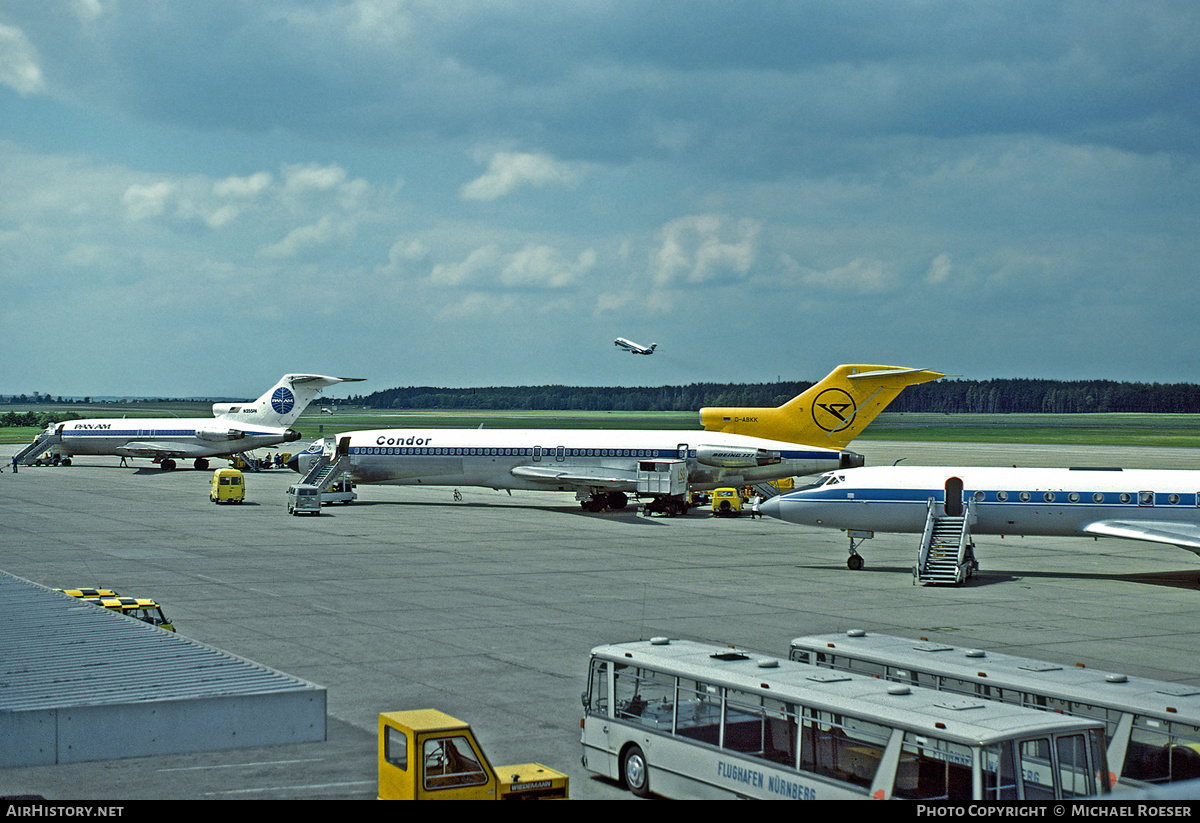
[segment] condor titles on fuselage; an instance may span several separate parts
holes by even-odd
[[[779,428],[790,418],[790,437],[771,438],[734,432],[665,430],[470,429],[372,430],[343,433],[335,437],[338,454],[348,458],[350,479],[365,484],[472,486],[514,490],[574,491],[586,508],[622,508],[636,489],[640,464],[671,460],[686,461],[689,488],[698,490],[747,485],[863,464],[861,455],[824,444],[828,432],[813,420],[812,409],[792,400],[775,423]],[[815,398],[823,391],[836,389],[849,396],[863,391],[868,398],[893,383],[896,371],[886,367],[842,366],[810,390]],[[304,474],[325,448],[319,440],[295,458],[291,467]],[[842,431],[857,434],[878,411],[872,406]],[[847,369],[871,372],[853,383],[847,378]],[[927,380],[934,373],[900,370]]]
[[[173,469],[180,458],[193,459],[196,469],[208,468],[208,458],[226,456],[297,440],[301,434],[288,428],[322,389],[328,386],[357,379],[304,374],[290,374],[284,376],[270,389],[255,401],[243,403],[215,403],[212,418],[107,418],[69,421],[52,425],[13,459],[19,462],[28,462],[41,453],[49,451],[57,461],[69,464],[71,455],[107,455],[148,458],[165,469]]]

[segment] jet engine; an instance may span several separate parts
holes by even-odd
[[[780,452],[751,447],[705,446],[697,446],[697,459],[700,464],[721,468],[746,468],[780,463],[781,457]]]
[[[225,441],[242,439],[246,436],[245,432],[240,430],[221,427],[203,427],[196,430],[197,437],[203,440],[212,441]]]

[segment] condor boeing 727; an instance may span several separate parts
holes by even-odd
[[[53,425],[13,458],[14,465],[30,462],[48,450],[56,461],[69,465],[71,455],[110,455],[148,458],[168,470],[175,468],[177,458],[193,459],[196,469],[207,469],[209,457],[226,456],[297,440],[301,433],[288,428],[322,389],[328,386],[357,379],[290,373],[255,401],[247,403],[217,403],[212,406],[214,417],[195,419],[169,418],[106,418],[70,421]]]
[[[746,427],[741,431],[656,431],[509,429],[392,429],[349,432],[335,436],[337,449],[353,482],[365,484],[472,486],[514,490],[574,491],[585,509],[623,508],[637,488],[639,466],[652,461],[686,461],[687,483],[693,489],[739,486],[862,464],[862,456],[841,449],[906,386],[939,378],[939,373],[882,366],[840,366],[822,381],[778,409],[705,409],[700,416],[755,418],[735,425]],[[319,440],[289,464],[304,475],[324,450]],[[839,414],[832,419],[822,404],[836,396]]]
[[[1132,470],[1097,468],[1010,468],[886,466],[828,472],[810,486],[768,500],[760,506],[763,514],[796,524],[844,530],[862,539],[875,533],[925,533],[927,524],[945,517],[962,518],[968,535],[1087,537],[1113,537],[1174,545],[1200,555],[1200,470]],[[860,568],[862,563],[851,541],[849,567]]]

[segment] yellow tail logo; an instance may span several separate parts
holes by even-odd
[[[778,408],[737,407],[700,409],[700,421],[705,430],[741,434],[780,441],[840,449],[849,444],[905,387],[942,378],[943,374],[926,370],[887,366],[854,364],[838,366],[824,379]]]

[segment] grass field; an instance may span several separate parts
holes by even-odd
[[[879,440],[1196,447],[1200,445],[1200,414],[1090,414],[1068,415],[1038,414],[967,414],[883,413],[858,439]],[[373,428],[419,428],[442,427],[467,428],[567,428],[696,430],[699,424],[696,412],[592,412],[340,409],[327,415],[314,406],[305,412],[294,426],[306,441],[343,431]],[[211,415],[211,404],[195,403],[0,406],[0,414],[9,411],[67,411],[88,417],[206,417]],[[0,443],[20,444],[31,441],[39,431],[36,427],[0,427]]]

